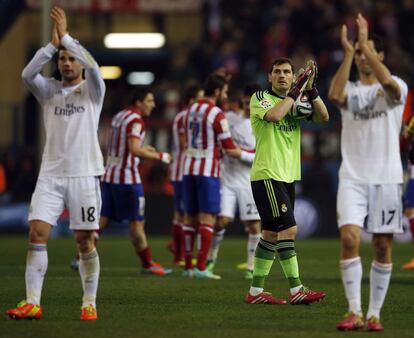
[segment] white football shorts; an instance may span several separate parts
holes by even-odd
[[[250,186],[243,187],[225,186],[223,185],[221,188],[221,210],[220,215],[234,220],[236,214],[237,208],[239,211],[239,217],[241,221],[253,221],[260,220],[260,217],[256,207],[251,188]]]
[[[348,224],[358,225],[363,228],[367,216],[366,229],[368,233],[403,233],[402,220],[402,205],[401,184],[363,184],[342,180],[339,184],[337,200],[338,227]]]
[[[101,209],[101,202],[100,183],[98,178],[94,176],[87,176],[83,177],[39,177],[31,201],[28,220],[40,220],[55,226],[64,209],[67,208],[69,212],[70,222],[70,229],[75,230],[95,230],[99,229],[99,220]]]

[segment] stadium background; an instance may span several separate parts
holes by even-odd
[[[147,122],[148,130],[147,142],[164,151],[169,151],[172,119],[181,107],[181,95],[184,87],[194,81],[201,82],[213,70],[223,66],[232,75],[231,88],[237,89],[252,81],[259,83],[263,88],[267,87],[266,74],[272,59],[278,56],[291,56],[296,66],[300,66],[309,58],[315,58],[319,67],[318,87],[331,113],[329,125],[317,126],[308,123],[303,126],[302,145],[302,181],[297,185],[298,197],[297,213],[302,236],[336,236],[335,198],[340,157],[339,141],[340,121],[339,111],[327,100],[328,85],[343,56],[338,34],[341,24],[347,23],[352,37],[356,34],[355,16],[360,11],[368,18],[371,29],[385,38],[387,64],[392,72],[402,77],[412,89],[414,70],[411,57],[414,52],[414,38],[413,34],[414,0],[393,1],[261,0],[222,1],[218,0],[119,0],[70,1],[63,0],[52,2],[61,6],[67,11],[70,34],[79,40],[91,52],[101,66],[119,66],[123,72],[118,79],[106,80],[107,91],[101,119],[100,136],[104,153],[109,123],[112,115],[124,107],[127,95],[133,87],[129,73],[147,71],[146,78],[140,80],[151,84],[155,90],[157,107]],[[47,24],[50,20],[46,10],[46,21],[42,21],[42,6],[48,6],[52,1],[30,0],[5,0],[0,2],[0,215],[0,233],[18,232],[25,233],[28,203],[35,184],[42,147],[43,136],[40,107],[24,86],[20,76],[22,69],[34,53],[50,36]],[[152,234],[169,234],[172,211],[171,186],[167,180],[167,167],[145,160],[141,168],[147,199],[147,233]],[[105,35],[112,32],[158,32],[165,35],[166,44],[158,49],[108,49],[103,42]],[[242,227],[231,227],[228,232],[238,234],[244,233]],[[63,226],[55,235],[67,234]],[[407,117],[412,111],[411,103],[407,108]],[[127,232],[127,226],[119,227]]]

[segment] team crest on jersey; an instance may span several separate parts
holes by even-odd
[[[268,109],[272,107],[272,103],[269,100],[265,99],[261,101],[259,102],[261,103],[259,103],[261,107],[265,108],[263,109]]]
[[[379,89],[378,90],[376,96],[379,97],[385,97],[385,93],[383,89],[381,88]]]
[[[281,206],[281,209],[283,213],[286,213],[288,209],[286,205],[286,204],[283,203]]]
[[[220,124],[223,132],[225,132],[229,131],[229,127],[228,122],[226,119],[224,119],[220,121]]]
[[[132,132],[135,134],[139,134],[141,132],[141,128],[142,128],[141,124],[137,123],[135,123],[134,125],[133,123]]]
[[[81,89],[79,88],[77,88],[74,92],[75,95],[80,95],[81,93]]]

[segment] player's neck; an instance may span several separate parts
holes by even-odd
[[[359,77],[360,81],[363,85],[371,85],[377,83],[378,83],[378,81],[374,74],[372,73],[369,74],[359,73]]]
[[[208,101],[214,105],[216,105],[216,100],[217,102],[216,98],[210,96],[206,96],[202,99]]]
[[[283,98],[287,96],[288,91],[282,90],[283,91],[276,89],[276,88],[272,86],[272,91],[278,96]]]
[[[62,80],[63,87],[71,87],[79,84],[83,81],[82,77],[79,77],[79,78],[71,80]]]

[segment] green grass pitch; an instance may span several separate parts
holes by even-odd
[[[245,305],[243,300],[250,283],[243,279],[243,272],[236,269],[236,265],[245,259],[245,239],[228,237],[224,240],[215,272],[223,276],[221,281],[183,279],[179,268],[170,276],[165,278],[141,275],[138,261],[127,238],[103,236],[98,246],[101,262],[101,275],[98,297],[99,320],[95,322],[83,322],[79,321],[81,292],[79,275],[68,268],[75,251],[74,241],[68,238],[51,240],[48,247],[49,265],[42,294],[43,318],[38,321],[12,321],[7,318],[5,310],[14,306],[25,296],[24,275],[24,265],[27,245],[25,237],[9,237],[3,235],[0,239],[0,297],[3,314],[0,318],[0,337],[8,338],[19,337],[93,338],[110,337],[273,337],[364,337],[377,334],[362,332],[343,333],[335,331],[335,325],[347,309],[338,267],[339,239],[300,240],[296,243],[302,280],[309,287],[327,292],[327,297],[323,302],[307,306],[293,306]],[[400,266],[414,254],[414,246],[410,243],[404,244],[394,243],[394,266],[391,284],[381,318],[386,331],[380,337],[414,337],[414,271],[403,271]],[[280,297],[287,297],[288,288],[277,260],[266,283],[266,289]],[[368,295],[368,279],[372,250],[370,244],[363,244],[362,251],[364,268],[363,291],[363,309],[367,311]],[[171,261],[171,255],[166,249],[167,238],[149,238],[155,259],[166,265]]]

